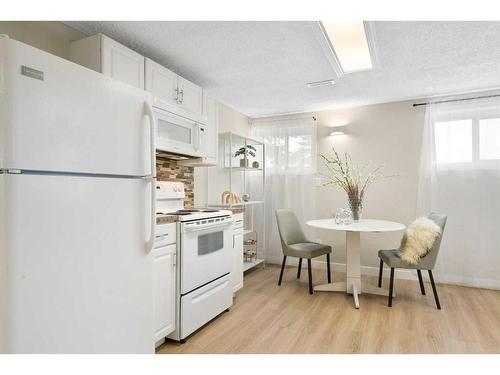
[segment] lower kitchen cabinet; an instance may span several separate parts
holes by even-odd
[[[243,287],[243,224],[243,214],[234,214],[233,245],[233,268],[231,274],[231,281],[234,294]]]
[[[175,330],[175,315],[176,293],[176,244],[173,244],[165,246],[159,247],[153,250],[153,291],[154,301],[153,305],[154,311],[154,341],[157,342],[163,339]]]

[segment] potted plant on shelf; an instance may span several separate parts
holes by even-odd
[[[365,165],[360,169],[357,164],[353,163],[350,155],[345,153],[343,159],[332,146],[333,156],[320,155],[328,173],[321,176],[325,179],[323,186],[331,185],[335,185],[341,188],[347,193],[349,205],[352,215],[354,221],[359,221],[361,217],[361,213],[363,205],[363,199],[366,191],[370,184],[383,177],[389,177],[382,174],[383,165],[378,167],[367,173],[365,171],[369,164]]]
[[[240,160],[240,167],[248,167],[249,165],[248,155],[255,157],[256,148],[254,146],[250,145],[244,145],[237,150],[235,154],[235,157],[242,156],[244,157]]]

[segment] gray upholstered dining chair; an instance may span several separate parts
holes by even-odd
[[[437,291],[432,272],[435,265],[446,223],[447,217],[446,215],[435,213],[431,213],[427,217],[436,223],[441,229],[441,234],[435,241],[431,249],[425,256],[421,258],[418,264],[410,264],[401,259],[399,249],[387,250],[379,250],[378,255],[380,259],[380,267],[379,272],[378,287],[382,287],[382,282],[383,264],[386,263],[390,268],[390,280],[388,306],[391,307],[392,303],[394,283],[394,272],[395,268],[408,269],[416,269],[422,295],[425,295],[425,290],[421,270],[427,270],[429,275],[437,308],[441,309]]]
[[[296,216],[293,211],[286,209],[277,209],[276,216],[283,254],[283,260],[278,285],[281,285],[282,278],[285,266],[286,260],[288,256],[299,258],[299,262],[297,274],[297,278],[300,278],[302,259],[307,259],[308,265],[309,293],[313,295],[311,263],[311,259],[326,254],[327,262],[327,273],[328,283],[331,283],[330,262],[330,254],[333,249],[329,246],[309,241],[304,234]]]

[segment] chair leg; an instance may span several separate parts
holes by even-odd
[[[281,284],[282,278],[285,266],[287,256],[284,256],[283,259],[281,270],[278,283],[279,287]]]
[[[331,277],[330,260],[330,254],[328,254],[330,253],[326,254],[327,262],[327,277],[328,283],[331,283]]]
[[[299,261],[297,274],[297,278],[300,279],[301,272],[302,262],[302,258],[299,258]]]
[[[417,269],[417,271],[420,287],[422,296],[423,295],[425,295],[425,289],[421,272],[421,270]]]
[[[390,271],[390,284],[389,289],[388,306],[392,308],[393,289],[394,285],[394,268],[391,268]]]
[[[437,309],[441,309],[441,308],[438,296],[437,291],[433,277],[432,271],[430,270],[428,270],[428,272],[430,279],[436,304],[437,305]]]
[[[382,287],[382,283],[383,269],[383,261],[384,260],[380,259],[379,275],[378,282],[378,286],[379,288]]]
[[[307,259],[308,265],[308,269],[309,287],[309,294],[313,295],[312,278],[311,260],[312,259]]]

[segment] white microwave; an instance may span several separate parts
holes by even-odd
[[[153,111],[157,128],[156,149],[170,153],[195,157],[204,157],[204,140],[205,126],[197,122],[154,107]]]

